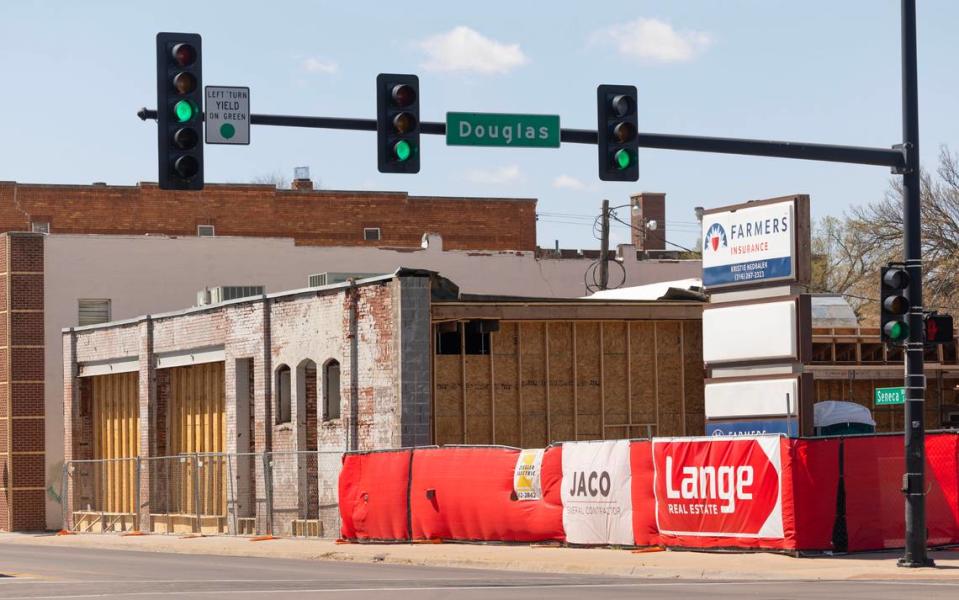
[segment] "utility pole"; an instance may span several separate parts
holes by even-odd
[[[917,65],[916,0],[901,0],[902,117],[903,143],[897,147],[903,154],[904,164],[898,171],[903,177],[904,252],[903,259],[910,280],[906,291],[910,306],[908,318],[909,329],[905,355],[905,471],[902,490],[905,496],[905,541],[904,556],[898,560],[898,566],[911,568],[933,566],[933,562],[927,555],[926,543],[924,397],[925,392],[922,287],[919,143]]]
[[[599,285],[600,289],[605,290],[608,288],[608,281],[609,277],[608,268],[608,259],[610,218],[609,199],[603,199],[602,216],[601,251],[599,269],[600,267],[600,280]]]

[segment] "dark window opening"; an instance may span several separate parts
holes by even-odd
[[[338,361],[334,360],[330,360],[324,365],[323,382],[323,402],[324,420],[331,420],[340,418],[341,395],[340,394],[340,365]]]
[[[292,418],[291,383],[291,368],[285,365],[281,365],[277,370],[276,375],[276,424],[290,423]]]

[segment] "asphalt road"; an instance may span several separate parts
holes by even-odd
[[[139,600],[187,598],[275,598],[279,600],[307,598],[407,598],[411,600],[453,599],[464,600],[535,599],[676,599],[703,596],[711,598],[841,598],[848,599],[959,598],[959,582],[790,582],[658,580],[420,567],[380,564],[154,553],[144,552],[2,545],[0,553],[0,598],[70,599],[79,598],[135,598]]]

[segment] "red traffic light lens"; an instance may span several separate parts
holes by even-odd
[[[195,49],[191,44],[185,43],[180,43],[173,46],[171,54],[176,64],[182,67],[186,67],[192,65],[196,60],[197,54]]]
[[[615,115],[618,117],[623,117],[632,112],[633,106],[632,99],[626,95],[615,95],[610,102],[610,107]]]
[[[186,155],[176,159],[173,165],[173,169],[177,176],[183,179],[190,179],[198,173],[199,169],[199,164],[196,158],[192,156]]]
[[[910,279],[908,274],[904,269],[896,268],[890,268],[883,273],[882,283],[887,287],[895,290],[904,289],[909,285]]]
[[[188,94],[195,91],[197,84],[195,76],[193,74],[185,72],[180,72],[173,78],[173,85],[178,94],[183,95]]]
[[[394,117],[392,122],[395,133],[400,134],[406,134],[413,130],[416,126],[416,118],[411,113],[405,112],[401,112]]]
[[[636,128],[632,123],[626,122],[618,122],[613,129],[613,137],[618,144],[623,144],[632,141],[636,134]]]
[[[195,129],[188,127],[177,129],[173,136],[173,141],[176,146],[181,149],[186,150],[192,149],[197,145],[199,138],[197,131]]]
[[[391,97],[394,105],[400,107],[405,107],[411,105],[416,99],[416,93],[412,86],[405,84],[398,84],[393,86],[391,93]]]

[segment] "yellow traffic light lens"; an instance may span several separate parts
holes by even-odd
[[[887,296],[883,303],[884,309],[888,312],[895,315],[903,315],[908,312],[910,305],[909,301],[902,295]]]
[[[636,128],[632,123],[623,121],[616,124],[613,129],[613,136],[617,144],[624,144],[633,140],[636,135]]]
[[[197,111],[193,104],[187,100],[180,100],[175,104],[173,109],[174,115],[179,122],[184,123],[192,120]]]
[[[173,78],[173,85],[178,94],[184,95],[195,91],[197,84],[196,78],[193,74],[185,72],[180,72]]]
[[[411,113],[405,112],[401,112],[394,117],[392,122],[394,131],[398,134],[405,134],[413,130],[416,125],[416,119]]]

